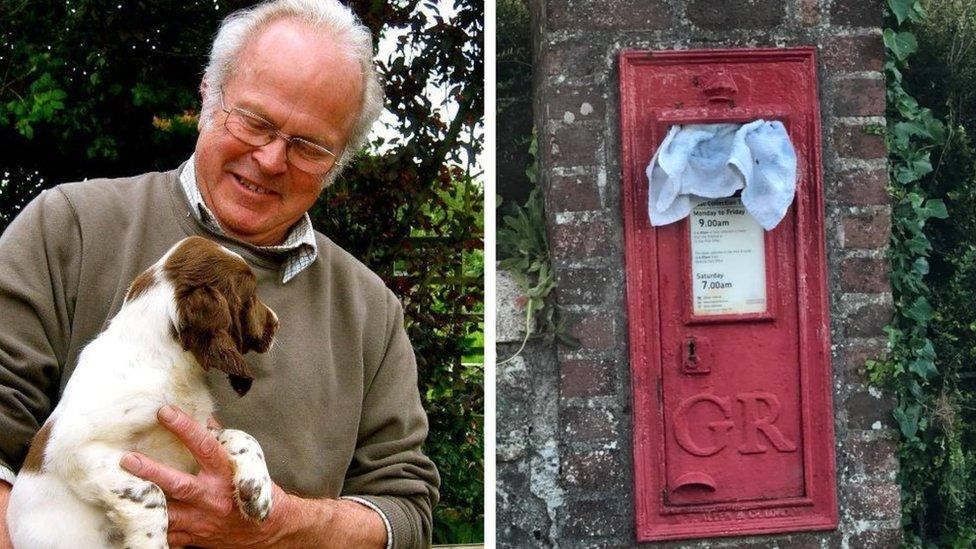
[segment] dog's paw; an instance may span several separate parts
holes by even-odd
[[[150,482],[144,481],[135,481],[110,491],[120,499],[150,509],[163,508],[165,511],[166,503],[166,497],[162,490],[156,485]]]
[[[246,518],[259,522],[265,520],[271,511],[272,503],[272,492],[270,479],[266,477],[250,478],[243,477],[235,479],[235,495],[240,511]]]
[[[217,438],[228,454],[234,469],[235,498],[242,515],[249,520],[260,522],[266,519],[272,509],[272,485],[261,448],[256,439],[240,430],[225,429],[220,431]]]

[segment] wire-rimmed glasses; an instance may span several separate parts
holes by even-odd
[[[335,164],[338,156],[327,148],[305,138],[287,135],[281,132],[275,125],[256,114],[240,107],[225,107],[222,88],[220,94],[221,108],[227,115],[224,122],[225,129],[237,139],[251,146],[262,147],[270,143],[279,137],[286,141],[286,155],[288,162],[297,169],[307,173],[321,175],[327,173]]]

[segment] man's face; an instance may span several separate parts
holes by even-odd
[[[283,134],[314,140],[340,156],[361,107],[363,78],[359,64],[330,40],[314,34],[298,22],[286,20],[270,24],[249,44],[239,58],[238,70],[223,86],[225,107],[238,107],[258,115],[277,126]],[[285,140],[278,138],[263,147],[250,146],[231,135],[224,127],[225,113],[217,111],[212,126],[202,128],[195,148],[196,178],[205,202],[229,235],[256,245],[280,244],[291,226],[312,206],[322,189],[324,176],[300,171],[287,162]]]

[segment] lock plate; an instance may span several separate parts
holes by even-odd
[[[682,373],[689,375],[703,375],[711,372],[710,366],[711,362],[711,346],[708,338],[697,336],[691,336],[684,341],[682,351]]]

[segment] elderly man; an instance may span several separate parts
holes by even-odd
[[[199,137],[192,158],[176,171],[58,186],[32,201],[0,239],[0,479],[0,547],[9,544],[3,519],[10,487],[32,435],[50,412],[73,369],[79,353],[120,307],[130,280],[186,235],[204,235],[242,254],[258,276],[260,296],[282,318],[276,350],[248,358],[256,379],[250,393],[242,399],[215,376],[212,385],[220,422],[253,434],[262,444],[276,489],[272,515],[259,526],[242,520],[233,505],[227,457],[207,429],[173,407],[161,408],[158,419],[185,442],[202,467],[198,475],[187,475],[133,453],[120,464],[134,474],[157,483],[169,495],[170,544],[212,547],[411,547],[429,544],[432,507],[438,498],[436,468],[419,450],[428,429],[416,386],[416,365],[403,326],[400,304],[373,273],[311,227],[306,211],[363,141],[382,107],[382,92],[371,62],[371,34],[337,0],[279,0],[228,16],[216,38],[201,88],[203,100]]]

